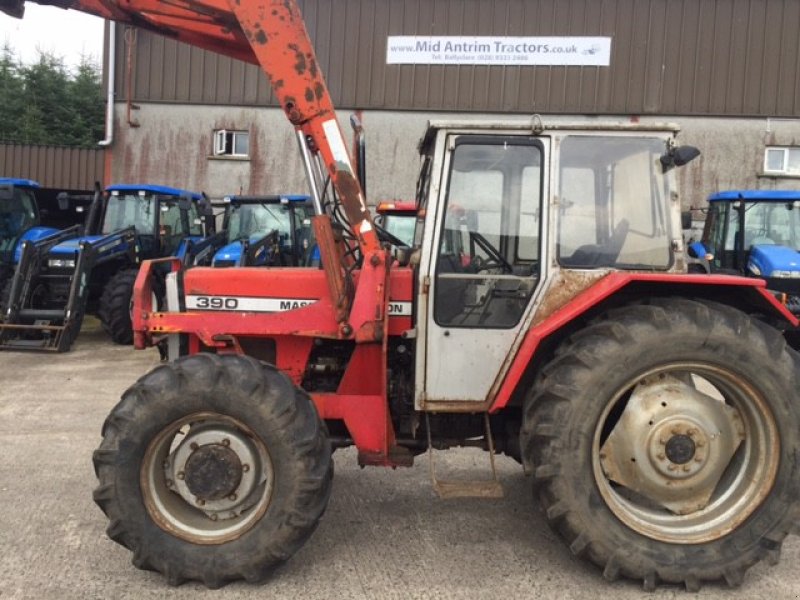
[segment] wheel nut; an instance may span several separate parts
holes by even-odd
[[[197,443],[193,442],[191,443],[190,444],[190,449],[194,451],[196,451],[198,448],[199,447]]]
[[[170,479],[166,479],[165,483],[167,487],[173,487],[174,484],[172,480]]]
[[[227,447],[230,445],[230,441],[228,438],[224,438],[221,443],[222,443],[223,446]]]
[[[235,493],[231,493],[228,497],[229,500],[233,501],[237,500],[237,494]]]
[[[242,467],[243,472],[247,472],[251,469],[250,468],[249,464],[243,464]],[[602,455],[601,458],[603,458]]]
[[[664,461],[666,457],[665,454],[661,453],[660,452],[657,456],[658,459]]]
[[[180,480],[184,480],[185,478],[185,473],[182,471],[181,471],[177,473],[177,478]]]
[[[216,521],[218,520],[218,516],[216,513],[212,513],[209,517],[211,521]]]
[[[201,499],[202,498],[197,498],[196,503],[200,506],[204,506],[205,504],[205,500]]]

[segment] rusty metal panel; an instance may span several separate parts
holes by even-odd
[[[335,104],[348,108],[407,110],[534,113],[719,115],[795,117],[800,115],[800,3],[796,0],[303,0],[299,2]],[[131,50],[132,101],[255,106],[276,105],[267,81],[257,66],[243,64],[140,31]],[[613,38],[610,67],[576,66],[386,65],[387,36],[412,35],[607,36]],[[127,99],[125,57],[129,43],[119,43],[117,49],[117,99]]]
[[[45,188],[72,190],[91,190],[95,181],[103,181],[104,165],[104,151],[100,149],[75,148],[55,146],[0,143],[0,176],[26,178],[37,181]]]

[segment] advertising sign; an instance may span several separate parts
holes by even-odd
[[[489,65],[522,65],[609,66],[611,53],[611,37],[533,37],[477,36],[389,36],[387,40],[387,64]]]

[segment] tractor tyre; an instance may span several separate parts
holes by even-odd
[[[99,483],[93,498],[109,519],[108,537],[132,551],[135,567],[162,573],[173,586],[191,579],[215,589],[233,580],[262,581],[279,565],[291,557],[313,533],[327,505],[331,489],[333,467],[330,444],[311,398],[274,367],[248,357],[197,354],[155,368],[127,390],[104,423],[102,445],[94,452],[94,464]]]
[[[11,286],[13,281],[13,277],[9,277],[0,281],[0,322],[4,321],[11,293]]]
[[[100,301],[98,314],[103,328],[116,344],[127,345],[132,344],[133,338],[131,311],[131,306],[134,286],[139,269],[126,269],[115,274],[105,285]]]
[[[747,569],[763,559],[777,563],[784,538],[795,529],[800,507],[800,403],[795,383],[800,362],[779,332],[733,308],[700,301],[671,299],[617,309],[572,336],[543,370],[526,401],[520,442],[526,470],[533,475],[535,492],[550,523],[574,553],[598,565],[610,581],[620,576],[642,581],[648,591],[660,584],[683,584],[692,592],[704,582],[723,580],[732,587],[740,584]]]

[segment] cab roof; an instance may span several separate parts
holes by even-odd
[[[269,204],[300,203],[310,201],[310,196],[298,194],[282,194],[280,195],[248,196],[244,195],[236,195],[226,196],[223,201],[226,203],[238,203]]]
[[[508,132],[522,134],[538,135],[548,131],[584,131],[617,133],[618,132],[653,132],[677,134],[680,130],[680,126],[674,123],[655,122],[651,123],[636,123],[628,121],[584,121],[545,119],[538,115],[526,118],[468,119],[438,119],[428,121],[427,128],[423,137],[419,143],[420,151],[429,147],[439,129],[468,130],[475,130],[484,133],[498,132],[498,134]]]
[[[379,214],[405,215],[416,216],[418,208],[415,201],[397,200],[392,200],[388,201],[380,201],[376,208],[376,212]]]
[[[142,191],[154,194],[166,195],[179,197],[187,195],[194,200],[201,200],[202,194],[196,192],[165,186],[146,184],[114,184],[106,187],[106,191],[113,192],[113,191],[124,192],[135,192]]]
[[[0,177],[0,184],[13,185],[19,187],[27,187],[36,189],[40,188],[40,184],[36,181],[28,179],[14,178]]]
[[[709,202],[728,202],[737,200],[770,202],[779,202],[800,201],[800,191],[788,190],[728,190],[713,194],[708,198]]]

